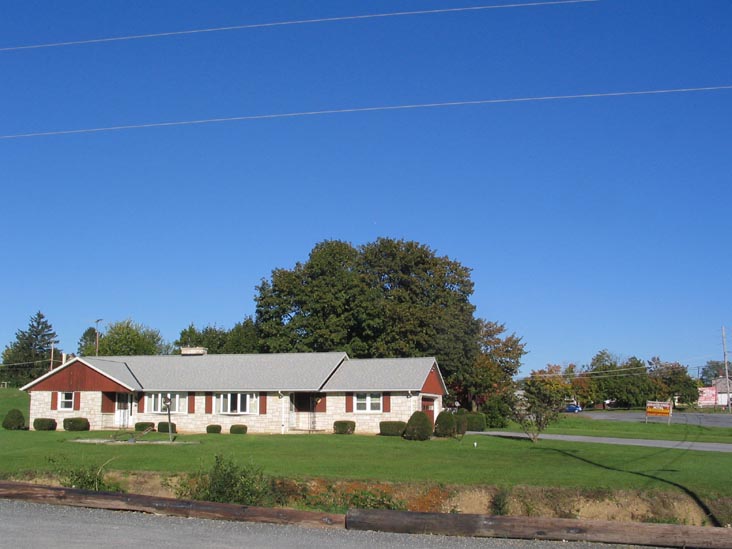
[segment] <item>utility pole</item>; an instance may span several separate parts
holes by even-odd
[[[54,356],[54,345],[52,342],[51,344],[50,361],[49,370],[50,372],[53,368]]]
[[[727,398],[727,409],[728,413],[732,413],[732,404],[730,401],[730,381],[729,376],[727,355],[726,340],[725,328],[726,327],[722,326],[722,337],[724,360],[725,376],[726,380]]]
[[[95,356],[98,356],[99,346],[99,332],[98,328],[99,322],[100,322],[104,319],[99,319],[95,320],[95,336],[96,340],[95,347]]]

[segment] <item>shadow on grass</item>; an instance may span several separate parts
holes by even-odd
[[[602,464],[577,455],[569,451],[552,448],[537,448],[537,450],[555,452],[596,467],[611,471],[630,474],[657,481],[677,488],[689,496],[693,500],[709,519],[713,526],[721,528],[722,524],[705,502],[692,490],[678,483],[647,473],[623,469]],[[674,470],[668,469],[663,469],[658,472],[674,472]]]

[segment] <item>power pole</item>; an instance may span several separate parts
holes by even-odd
[[[54,356],[54,345],[55,344],[51,343],[51,348],[50,359],[49,370],[50,372],[53,368]]]
[[[724,365],[726,382],[727,396],[727,409],[728,413],[732,413],[732,405],[730,397],[730,381],[729,376],[727,355],[726,340],[725,328],[726,327],[722,326],[722,337],[724,360]]]
[[[99,346],[99,331],[98,327],[99,323],[104,319],[99,319],[95,320],[95,340],[96,338],[95,347],[95,356],[98,356]]]

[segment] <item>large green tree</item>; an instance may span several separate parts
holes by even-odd
[[[159,331],[129,319],[121,321],[110,323],[99,337],[99,356],[123,356],[168,354],[171,350],[171,346],[165,342]]]
[[[610,354],[606,349],[594,356],[587,371],[595,384],[597,398],[601,400],[612,401],[615,406],[628,408],[646,405],[646,401],[657,398],[657,386],[649,376],[646,364],[643,360],[633,357],[622,361]]]
[[[695,404],[699,398],[698,385],[690,376],[686,367],[677,362],[663,362],[657,357],[653,357],[649,362],[649,374],[651,378],[657,385],[657,393],[656,397],[660,400],[672,400],[677,399],[680,403],[689,404]]]
[[[702,369],[700,377],[701,381],[704,386],[710,386],[715,379],[725,376],[725,369],[723,361],[709,360]]]
[[[256,288],[256,322],[262,352],[318,351],[345,351],[355,357],[375,357],[436,356],[449,383],[458,382],[463,371],[472,368],[479,351],[479,322],[474,316],[475,307],[469,302],[474,288],[468,268],[447,257],[439,256],[427,246],[411,241],[382,238],[358,247],[342,241],[326,241],[316,245],[305,263],[298,263],[291,269],[277,269]]]
[[[252,318],[247,317],[243,322],[238,323],[230,330],[216,326],[207,326],[199,330],[193,323],[181,331],[179,339],[173,343],[178,347],[206,347],[208,354],[231,354],[254,353],[258,352],[258,340],[256,327]]]
[[[48,371],[51,363],[51,356],[52,348],[55,348],[54,359],[55,366],[61,363],[61,351],[57,347],[59,340],[52,326],[40,310],[30,318],[27,330],[17,330],[15,340],[7,345],[2,354],[3,371],[0,375],[3,381],[7,381],[15,385],[22,385],[31,381],[35,378]]]

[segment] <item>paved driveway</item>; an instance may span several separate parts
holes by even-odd
[[[687,424],[698,425],[706,427],[732,427],[732,414],[718,413],[713,414],[709,413],[674,412],[671,421],[672,424]],[[590,411],[588,412],[581,412],[581,416],[592,419],[620,421],[641,422],[645,421],[645,413],[641,411]],[[664,418],[649,418],[649,422],[659,422],[664,423],[668,420]]]

